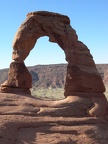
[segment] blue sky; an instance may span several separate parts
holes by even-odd
[[[71,26],[75,29],[78,36],[78,39],[88,46],[90,50],[90,51],[93,56],[95,63],[108,63],[108,0],[1,0],[0,3],[0,69],[7,68],[8,68],[10,64],[12,61],[11,54],[12,56],[12,43],[15,34],[21,24],[26,18],[27,13],[34,11],[39,11],[43,10],[48,11],[60,13],[66,15],[70,18],[71,22]],[[30,54],[25,61],[26,66],[31,66],[41,64],[63,63],[66,63],[65,58],[64,52],[61,49],[57,44],[49,42],[47,37],[41,37],[37,42],[34,48],[31,52]]]

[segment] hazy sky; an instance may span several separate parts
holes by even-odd
[[[15,34],[21,24],[26,18],[27,13],[34,11],[42,11],[40,10],[55,12],[60,13],[66,15],[70,18],[71,22],[71,26],[75,29],[78,36],[78,39],[88,46],[90,50],[90,51],[93,56],[95,63],[108,63],[108,0],[0,0],[0,69],[7,68],[8,68],[12,60],[11,56],[12,52],[12,42]],[[34,48],[31,52],[29,56],[27,58],[25,62],[27,66],[31,66],[39,64],[63,63],[66,63],[65,58],[64,52],[61,49],[57,44],[49,42],[47,37],[41,37],[37,42]]]

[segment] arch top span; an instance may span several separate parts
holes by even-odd
[[[78,40],[76,33],[76,32],[70,25],[70,20],[67,16],[56,13],[44,11],[39,11],[37,12],[32,12],[27,14],[27,18],[26,19],[21,25],[16,34],[14,38],[13,45],[13,57],[12,55],[13,60],[21,61],[25,60],[25,59],[34,46],[38,38],[42,37],[43,36],[48,36],[50,42],[54,42],[58,44],[64,51],[68,49],[72,49],[72,46],[74,50],[75,44]]]
[[[70,24],[70,20],[68,16],[57,13],[53,12],[43,11],[38,11],[34,12],[31,12],[27,14],[27,17],[31,16],[29,17],[34,16],[42,16],[46,18],[46,17],[53,18],[55,18],[52,20],[56,20],[55,19],[62,22],[66,24]]]

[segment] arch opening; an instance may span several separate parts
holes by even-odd
[[[65,54],[61,47],[56,43],[55,42],[51,42],[49,41],[49,37],[47,36],[43,36],[39,38],[38,38],[36,43],[35,44],[34,48],[31,50],[28,56],[25,60],[26,67],[27,66],[43,65],[54,64],[60,64],[67,63],[67,61],[65,59]]]
[[[32,82],[31,95],[35,96],[40,99],[49,100],[56,100],[63,99],[64,97],[64,84],[66,72],[66,63],[64,51],[62,49],[57,43],[49,42],[49,37],[47,36],[43,36],[38,39],[33,49],[31,50],[29,55],[25,61],[25,63],[27,67],[30,66],[30,72],[32,76]]]

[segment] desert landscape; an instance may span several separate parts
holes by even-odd
[[[28,69],[32,76],[32,83],[31,94],[37,98],[39,99],[50,100],[56,100],[63,99],[64,97],[64,88],[65,78],[66,74],[67,64],[54,64],[52,65],[39,65],[28,67]],[[103,81],[106,88],[105,94],[107,99],[108,99],[108,64],[96,64],[97,69],[99,72],[101,76]],[[6,79],[7,81],[8,75],[8,69],[4,69],[0,70],[0,84],[2,84]]]
[[[46,11],[37,11],[28,13],[25,21],[21,25],[15,35],[13,42],[12,62],[10,64],[9,69],[4,69],[0,70],[0,81],[1,85],[0,90],[0,144],[69,144],[106,144],[108,141],[108,106],[107,95],[106,91],[108,86],[108,64],[101,64],[96,65],[91,54],[89,49],[83,42],[79,41],[75,30],[70,26],[70,20],[68,16],[57,13],[50,12]],[[68,64],[43,65],[39,65],[27,68],[24,62],[33,48],[38,38],[43,36],[48,36],[50,42],[54,42],[58,44],[64,51],[67,63]]]

